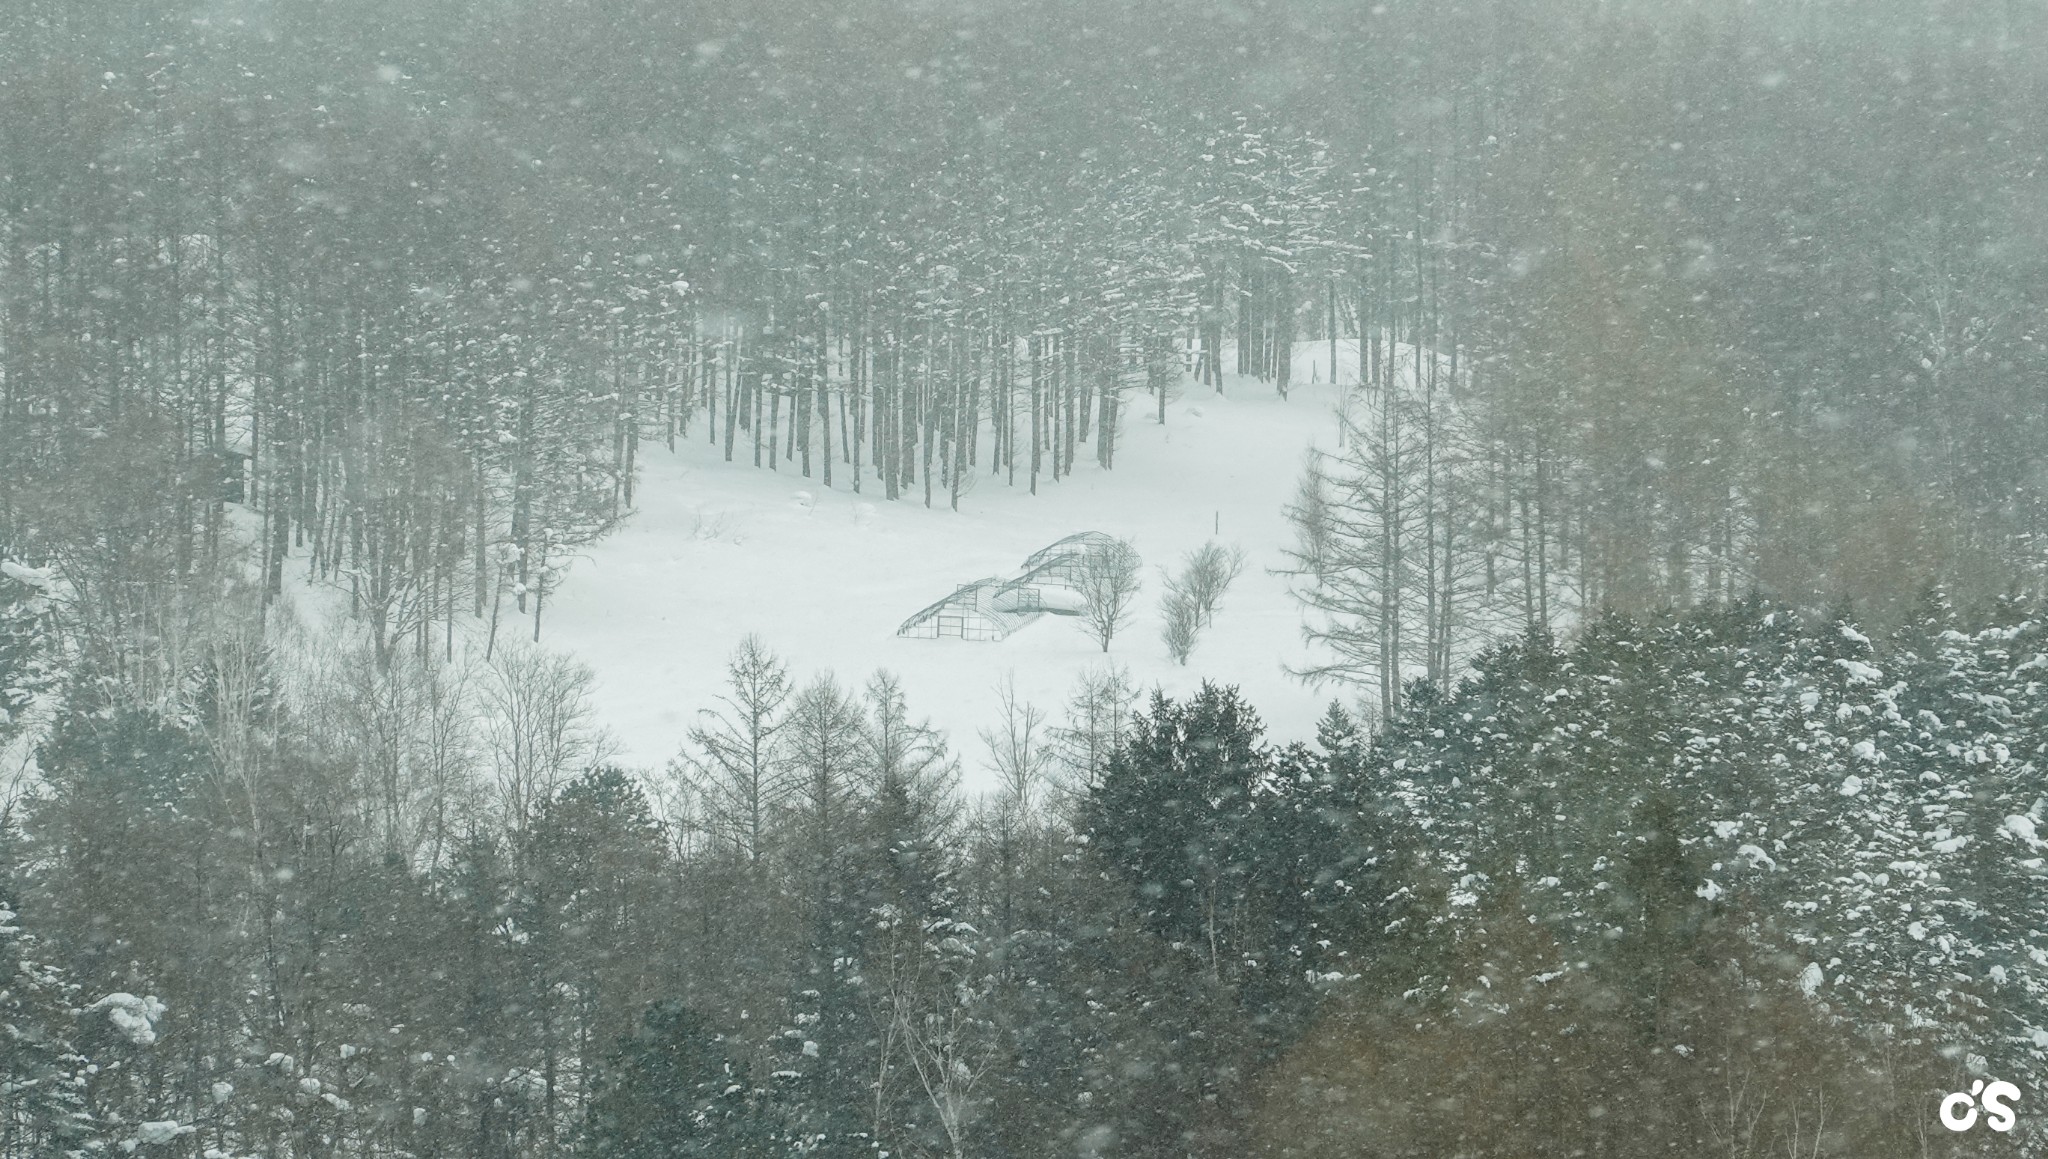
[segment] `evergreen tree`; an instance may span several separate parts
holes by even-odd
[[[665,871],[663,838],[639,787],[620,769],[605,766],[571,782],[543,807],[534,822],[517,920],[529,937],[523,946],[530,990],[524,1007],[539,1018],[537,1050],[546,1103],[542,1113],[549,1121],[582,1117],[590,1097],[584,1077],[595,1072],[603,1051],[630,1032],[634,1015],[659,988],[668,912],[655,888]]]
[[[1195,698],[1181,705],[1157,693],[1138,730],[1111,760],[1103,782],[1084,808],[1084,828],[1094,849],[1122,873],[1142,905],[1148,924],[1163,937],[1196,953],[1213,979],[1235,974],[1243,957],[1256,954],[1257,946],[1244,944],[1235,920],[1253,900],[1255,867],[1266,852],[1254,843],[1254,816],[1273,776],[1271,756],[1260,747],[1261,723],[1234,691],[1205,683]]]
[[[586,1154],[624,1159],[660,1159],[767,1156],[780,1151],[768,1134],[760,1104],[762,1094],[751,1086],[744,1061],[735,1060],[730,1041],[689,1008],[666,1000],[647,1007],[631,1034],[619,1039],[600,1073],[587,1115],[581,1149]]]
[[[82,1155],[93,1145],[97,1128],[86,1108],[87,1060],[73,1044],[75,1012],[79,1003],[78,988],[62,969],[44,960],[36,938],[17,923],[20,916],[0,903],[0,988],[0,1096],[0,1155]]]
[[[209,819],[204,791],[211,768],[203,746],[182,729],[146,711],[121,707],[106,715],[76,713],[65,719],[41,752],[39,762],[50,788],[31,803],[25,829],[40,848],[61,852],[63,871],[40,875],[53,925],[64,933],[63,951],[82,986],[138,989],[130,970],[137,962],[170,965],[192,931],[179,929],[176,920],[197,911],[208,859],[200,859],[199,877],[163,872],[188,860],[184,851],[201,847],[198,836]]]

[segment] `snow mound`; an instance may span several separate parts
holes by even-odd
[[[88,1013],[106,1012],[112,1025],[133,1044],[145,1046],[153,1044],[156,1040],[154,1025],[168,1009],[156,996],[139,997],[125,992],[117,992],[104,997],[84,1009]]]
[[[195,1132],[197,1127],[181,1124],[175,1120],[143,1122],[137,1125],[135,1136],[120,1143],[122,1151],[133,1153],[139,1146],[156,1146],[170,1143],[181,1137]]]
[[[0,574],[26,586],[44,591],[50,590],[56,582],[55,569],[51,567],[33,568],[8,560],[0,560]]]
[[[1747,860],[1752,868],[1765,868],[1775,870],[1777,866],[1775,860],[1760,847],[1754,844],[1742,844],[1736,851],[1738,856]]]
[[[1798,980],[1798,984],[1802,992],[1809,997],[1816,996],[1825,980],[1823,968],[1818,964],[1809,962],[1803,969]]]

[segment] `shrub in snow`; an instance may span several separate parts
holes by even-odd
[[[1170,585],[1162,602],[1162,639],[1171,658],[1178,664],[1185,665],[1197,640],[1200,624],[1200,614],[1193,601]]]
[[[1185,664],[1201,629],[1211,624],[1221,598],[1243,569],[1245,557],[1241,548],[1226,549],[1211,541],[1185,556],[1180,573],[1166,575],[1162,611],[1164,619],[1162,637],[1175,663]]]

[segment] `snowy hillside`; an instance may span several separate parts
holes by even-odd
[[[921,493],[894,503],[852,492],[841,471],[830,490],[790,469],[778,474],[722,459],[719,449],[700,441],[645,448],[636,514],[572,566],[542,630],[544,643],[573,652],[597,670],[599,715],[621,737],[629,763],[657,767],[674,754],[692,720],[719,693],[724,659],[744,635],[756,632],[802,676],[824,669],[853,684],[884,667],[902,676],[912,708],[948,732],[976,787],[982,748],[975,732],[995,719],[996,683],[1013,672],[1019,697],[1056,711],[1079,674],[1106,661],[1123,665],[1140,685],[1180,693],[1208,678],[1239,684],[1267,713],[1274,738],[1306,736],[1331,693],[1306,691],[1282,666],[1302,660],[1297,612],[1278,573],[1290,532],[1281,510],[1298,482],[1304,450],[1336,436],[1325,343],[1297,347],[1297,383],[1284,402],[1270,385],[1231,377],[1221,395],[1189,381],[1160,424],[1154,399],[1132,397],[1114,470],[1083,462],[1075,474],[1029,494],[1025,482],[982,475],[957,512],[922,506]],[[1147,565],[1137,614],[1106,655],[1067,618],[1048,616],[999,643],[897,638],[902,620],[965,581],[1014,572],[1027,554],[1084,529],[1133,538]],[[1212,538],[1245,549],[1248,564],[1185,667],[1173,664],[1160,637],[1161,569]],[[1356,359],[1342,342],[1339,366]]]

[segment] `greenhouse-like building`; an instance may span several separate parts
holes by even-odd
[[[955,638],[980,641],[1001,640],[1045,614],[1078,615],[1083,607],[1079,586],[1090,556],[1116,540],[1099,532],[1082,532],[1062,539],[1028,557],[1020,573],[1012,578],[989,577],[962,585],[904,621],[896,635],[911,638]]]
[[[1047,576],[1043,582],[1060,584],[1070,588],[1078,587],[1083,572],[1094,554],[1112,547],[1118,541],[1106,534],[1094,530],[1070,535],[1032,554],[1023,564],[1026,574]]]
[[[938,638],[953,637],[968,640],[1000,640],[1036,618],[1039,612],[999,600],[1006,583],[999,577],[989,577],[956,587],[954,592],[921,610],[903,623],[896,635],[915,638]]]

